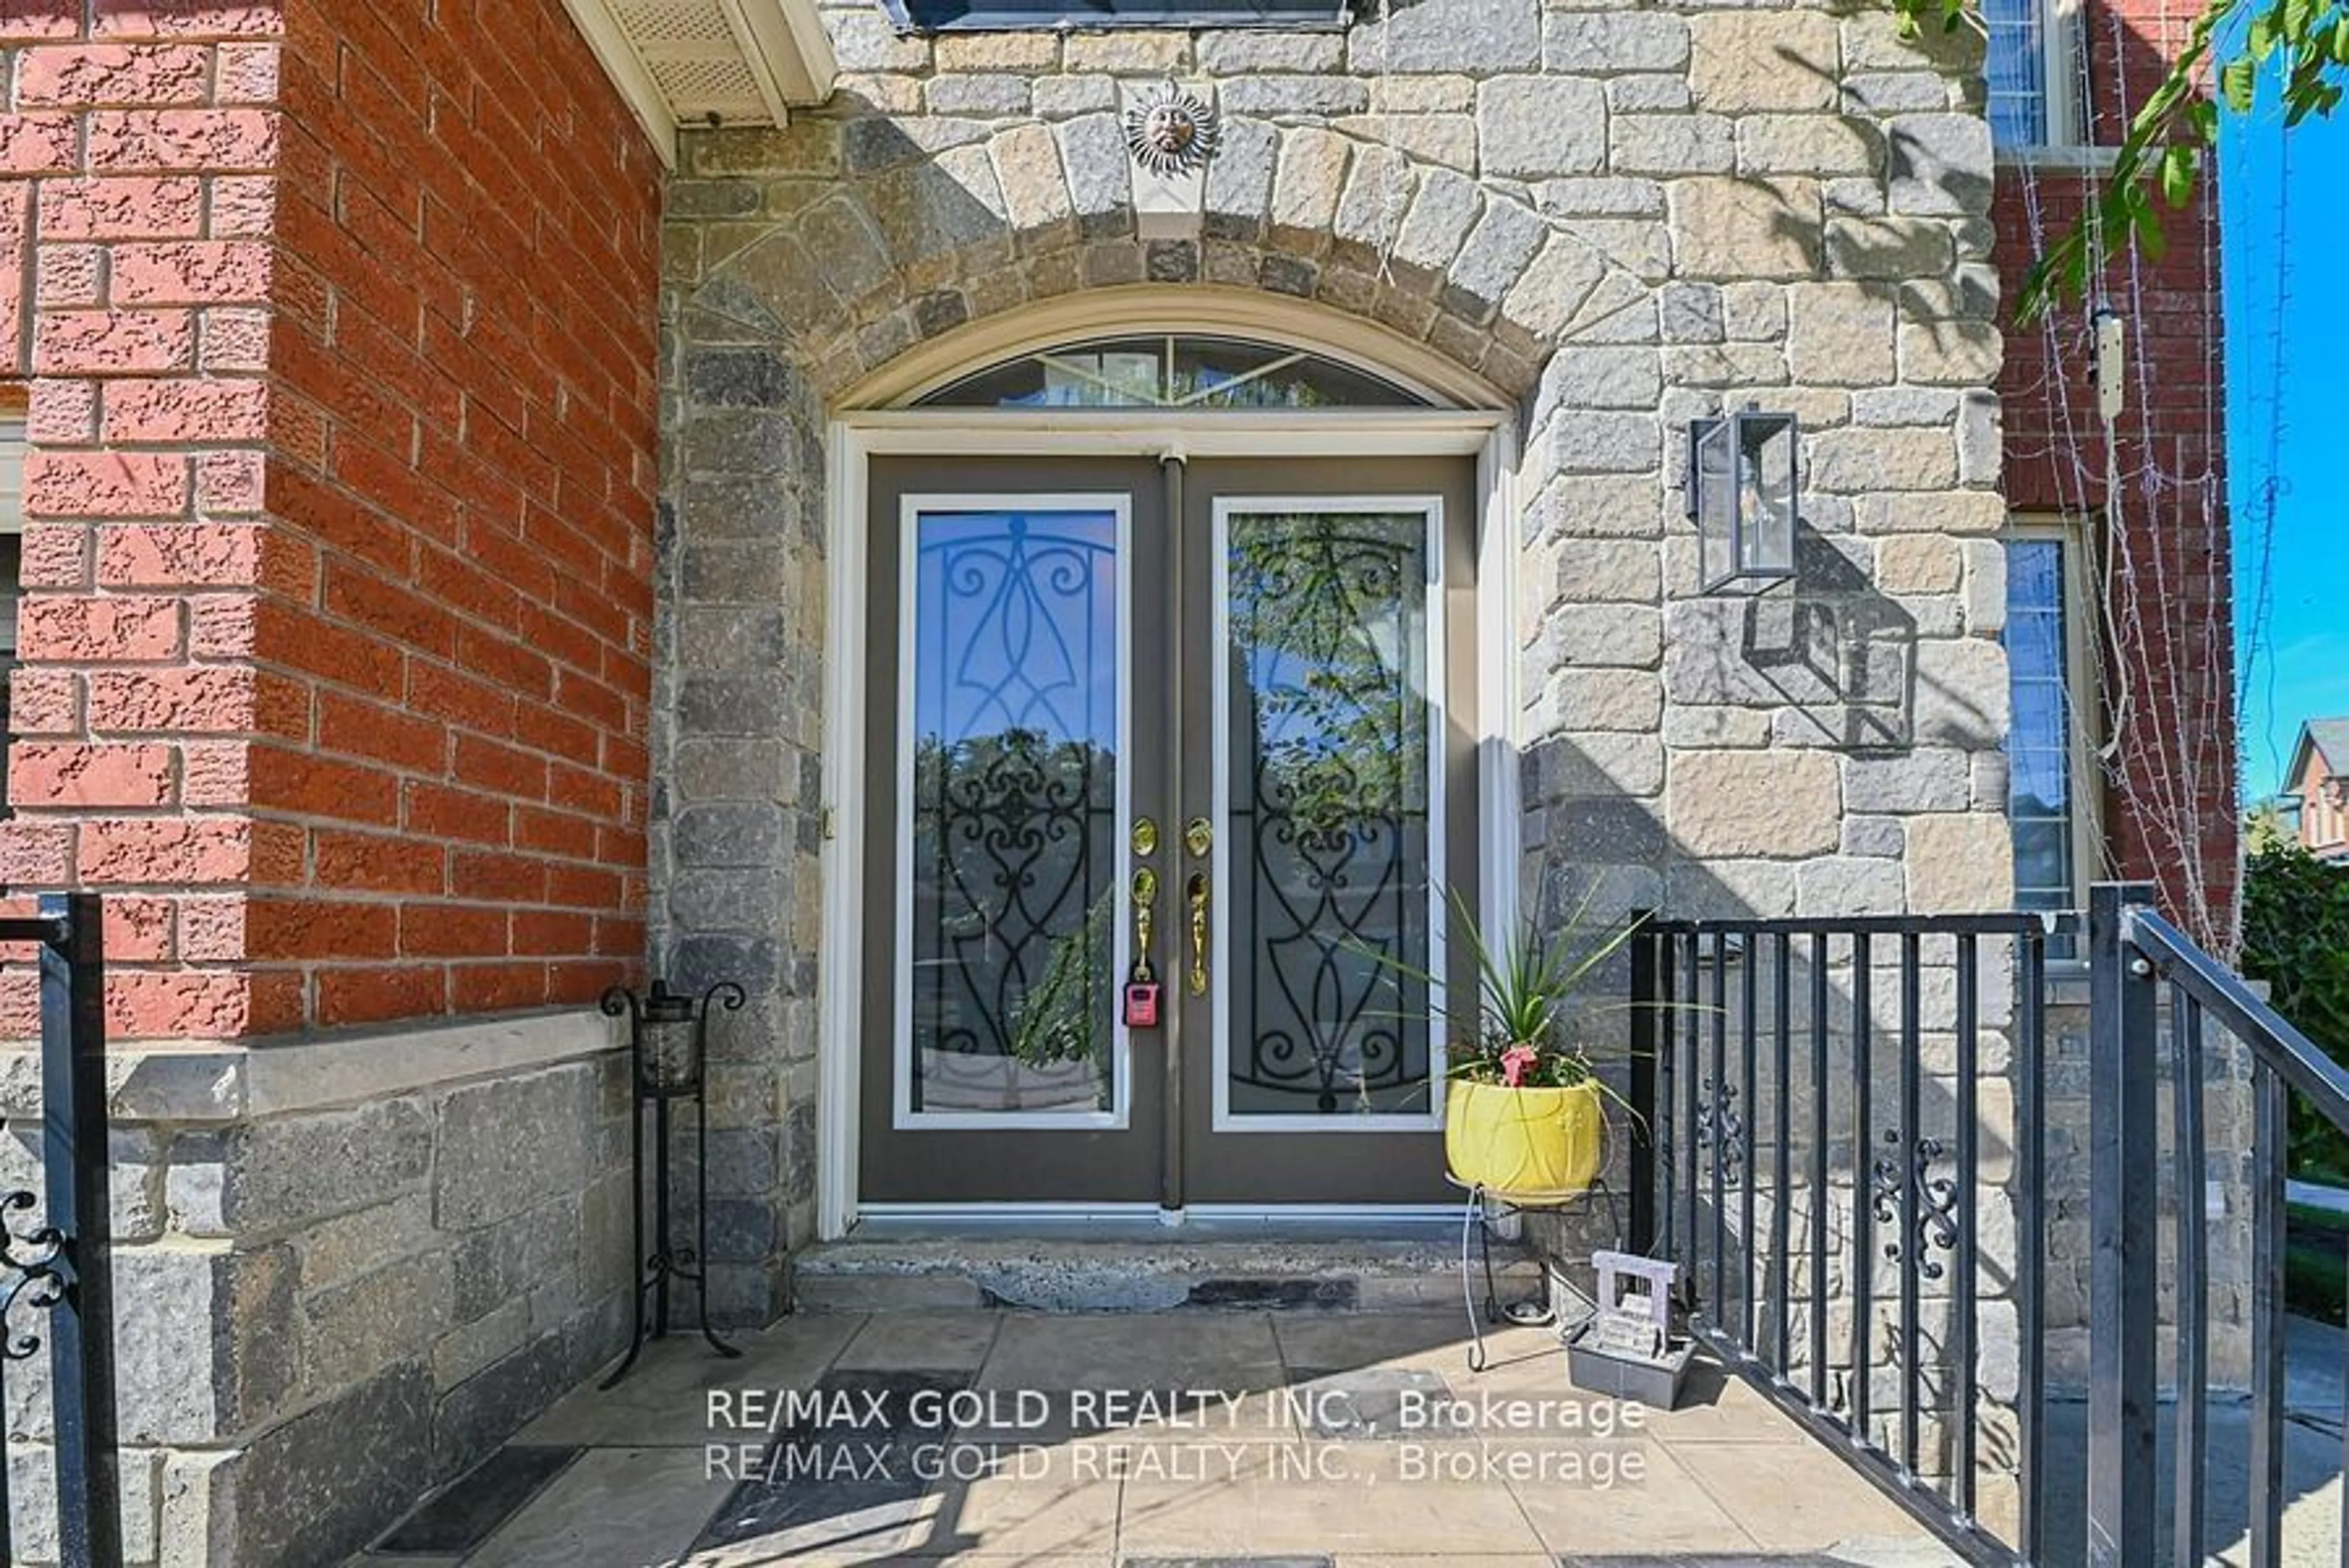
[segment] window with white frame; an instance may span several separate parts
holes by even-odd
[[[1994,145],[2003,152],[2067,145],[2077,140],[2075,103],[2074,20],[2068,0],[1983,0],[1982,16],[1987,33],[1985,70],[1988,114]]]
[[[2005,646],[2009,669],[2011,718],[2006,750],[2016,908],[2057,912],[2081,909],[2085,886],[2093,874],[2097,842],[2082,695],[2088,690],[2079,595],[2075,537],[2061,524],[2018,524],[2007,543]],[[2073,956],[2070,943],[2051,946],[2054,956]]]

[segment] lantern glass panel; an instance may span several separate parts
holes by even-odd
[[[1796,501],[1796,419],[1788,414],[1746,413],[1736,418],[1740,466],[1737,508],[1739,512],[1737,576],[1757,579],[1781,579],[1794,575]]]
[[[648,1012],[639,1025],[645,1074],[650,1085],[666,1091],[690,1087],[698,1077],[698,1028],[688,1009],[679,1018],[657,1017]]]
[[[1702,583],[1708,591],[1720,587],[1737,575],[1737,501],[1735,432],[1731,421],[1722,420],[1701,426],[1694,441],[1690,483],[1694,487]]]

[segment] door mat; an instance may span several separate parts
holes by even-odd
[[[474,1549],[526,1504],[584,1450],[576,1447],[515,1444],[502,1448],[416,1510],[373,1550],[385,1554],[461,1555]]]

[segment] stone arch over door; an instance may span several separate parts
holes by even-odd
[[[1202,239],[1143,242],[1135,238],[1123,146],[1113,117],[1103,112],[1058,123],[994,126],[961,143],[931,150],[920,141],[956,134],[949,121],[806,118],[781,130],[688,138],[688,165],[718,178],[681,182],[672,193],[671,302],[676,312],[793,346],[811,391],[828,403],[917,346],[962,327],[1079,291],[1136,285],[1201,284],[1305,300],[1380,325],[1516,398],[1532,389],[1553,347],[1583,327],[1646,301],[1670,271],[1662,224],[1575,223],[1545,215],[1520,194],[1387,146],[1319,128],[1233,119],[1209,174]],[[1784,216],[1755,211],[1750,220],[1767,226]]]

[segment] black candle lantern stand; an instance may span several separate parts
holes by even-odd
[[[698,999],[671,990],[657,978],[642,997],[625,986],[608,989],[599,1002],[605,1015],[630,1018],[633,1258],[636,1267],[631,1345],[619,1366],[600,1386],[609,1390],[631,1371],[647,1338],[666,1336],[670,1332],[673,1282],[692,1286],[698,1330],[713,1349],[730,1358],[742,1354],[719,1338],[709,1324],[707,1295],[708,1215],[706,1076],[709,1018],[714,1004],[734,1012],[747,1002],[744,989],[730,981],[715,983]],[[695,1133],[696,1199],[692,1243],[679,1247],[673,1234],[671,1170],[673,1106],[689,1098]],[[646,1129],[649,1119],[652,1134],[648,1164]],[[651,1245],[646,1246],[649,1204]],[[654,1189],[647,1199],[647,1175]]]

